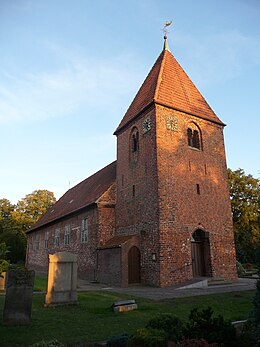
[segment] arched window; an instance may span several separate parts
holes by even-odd
[[[192,129],[188,128],[187,130],[188,144],[190,146],[192,146]]]
[[[137,128],[133,128],[132,130],[131,137],[131,151],[133,152],[137,152],[139,149],[139,133]]]
[[[202,148],[201,141],[201,137],[199,128],[193,123],[192,122],[187,130],[187,132],[188,146],[201,150]]]

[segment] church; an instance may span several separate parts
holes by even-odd
[[[26,262],[28,268],[47,273],[48,267],[48,254],[65,251],[77,254],[79,277],[91,281],[123,287],[138,284],[161,287],[171,286],[201,277],[220,277],[231,280],[236,280],[236,259],[223,133],[225,124],[219,119],[170,51],[165,36],[163,50],[151,69],[114,133],[117,138],[117,159],[113,162],[67,191],[28,232],[28,240]]]

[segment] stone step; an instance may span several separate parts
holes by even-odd
[[[224,285],[231,284],[232,284],[232,281],[227,280],[221,277],[213,277],[208,279],[208,286]]]

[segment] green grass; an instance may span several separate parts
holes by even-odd
[[[44,294],[34,294],[33,298],[32,319],[31,325],[27,327],[5,327],[0,320],[0,347],[27,346],[43,339],[48,340],[55,338],[62,342],[72,346],[79,343],[104,340],[114,335],[120,334],[124,332],[132,333],[138,328],[145,326],[150,318],[159,313],[169,313],[174,314],[184,320],[187,320],[190,310],[195,307],[204,307],[211,306],[216,314],[222,314],[226,319],[235,320],[246,319],[252,307],[252,298],[254,295],[254,291],[249,291],[202,296],[156,301],[140,298],[136,298],[126,295],[102,291],[95,291],[91,292],[82,292],[78,294],[79,305],[75,306],[52,307],[46,308],[43,306]],[[138,310],[119,314],[112,311],[111,306],[114,301],[125,298],[129,299],[132,298],[136,299],[138,306]],[[4,300],[4,296],[0,294],[0,311],[3,311]],[[41,283],[39,287],[46,284]]]
[[[42,276],[39,276],[35,275],[34,286],[34,291],[39,291],[46,292],[47,288],[47,277],[45,276],[46,277]]]

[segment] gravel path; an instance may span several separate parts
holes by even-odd
[[[171,298],[185,297],[202,295],[206,295],[216,293],[232,292],[250,290],[256,290],[256,279],[240,278],[237,282],[229,284],[220,284],[212,286],[207,287],[195,288],[190,288],[182,289],[174,287],[159,288],[155,287],[147,287],[139,286],[124,288],[119,287],[109,286],[98,284],[93,284],[83,280],[78,280],[78,291],[88,291],[99,290],[106,291],[129,294],[130,295],[137,296],[154,300],[170,299]]]

